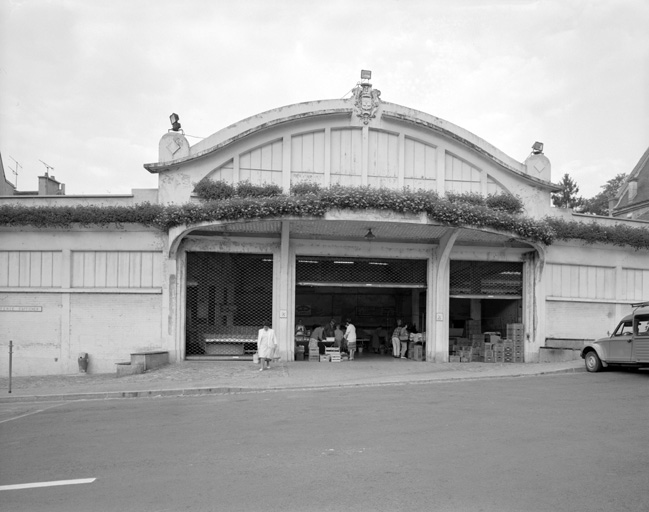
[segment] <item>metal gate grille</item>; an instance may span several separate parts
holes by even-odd
[[[329,285],[340,286],[368,286],[422,288],[426,288],[426,276],[427,260],[406,260],[367,258],[321,257],[312,257],[298,257],[296,265],[296,281],[298,285],[325,286]]]
[[[272,320],[273,255],[227,253],[189,252],[187,256],[186,310],[186,355],[239,356],[256,352],[257,333],[264,323]]]
[[[469,261],[451,261],[450,270],[450,297],[479,298],[522,298],[522,276],[523,264],[519,262],[491,262]]]

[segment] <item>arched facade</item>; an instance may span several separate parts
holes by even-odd
[[[333,185],[434,190],[441,196],[449,192],[486,195],[504,192],[520,196],[532,216],[541,216],[550,211],[550,163],[543,154],[532,154],[526,163],[519,163],[469,132],[433,116],[382,101],[369,84],[362,84],[350,99],[301,103],[266,112],[225,128],[192,147],[180,133],[170,132],[161,138],[159,162],[145,165],[150,172],[159,174],[160,202],[182,204],[192,199],[193,186],[204,178],[232,183],[275,184],[288,193],[293,184],[307,182],[326,187]],[[528,343],[524,346],[528,361],[536,358],[545,335],[538,318],[543,316],[543,301],[537,298],[542,271],[543,251],[509,233],[444,227],[431,222],[425,217],[382,212],[331,211],[322,219],[265,219],[258,221],[215,223],[175,228],[169,233],[168,268],[176,289],[170,292],[170,316],[174,323],[172,343],[182,359],[187,356],[189,330],[186,322],[198,313],[188,313],[187,260],[188,253],[265,254],[273,257],[272,323],[279,335],[282,356],[292,361],[294,354],[293,332],[300,310],[300,280],[296,280],[296,269],[305,258],[345,258],[352,261],[369,257],[383,261],[411,260],[426,263],[426,283],[410,290],[411,297],[396,299],[410,303],[395,308],[426,335],[426,361],[448,362],[452,324],[449,285],[452,262],[482,262],[486,265],[509,262],[520,265],[522,286],[518,294],[480,289],[457,297],[471,315],[480,315],[481,300],[507,301],[509,322],[525,324]],[[343,282],[328,283],[332,294],[352,286]],[[359,283],[350,276],[358,300],[363,295]],[[391,294],[395,290],[376,282],[370,285]],[[376,238],[368,242],[364,237],[369,226]],[[340,318],[341,311],[332,310],[325,315]],[[209,317],[220,307],[211,305]],[[355,310],[365,312],[371,308],[359,306]],[[214,284],[220,294],[229,292]],[[323,321],[317,314],[312,321]]]
[[[0,346],[14,342],[14,375],[61,374],[77,372],[77,355],[88,352],[91,372],[111,372],[133,352],[167,351],[172,362],[194,357],[250,357],[254,349],[254,336],[262,321],[270,321],[278,335],[282,359],[291,360],[296,356],[295,326],[352,317],[363,337],[369,338],[378,324],[390,330],[398,317],[421,330],[425,343],[425,362],[448,362],[459,342],[495,330],[506,336],[511,325],[518,335],[525,362],[538,362],[547,347],[575,348],[610,331],[632,303],[649,300],[649,258],[646,250],[566,239],[546,246],[507,232],[468,226],[454,227],[432,221],[424,214],[407,214],[383,210],[329,209],[323,217],[266,216],[258,219],[205,222],[163,230],[142,224],[80,225],[58,228],[8,224],[0,226]],[[383,101],[379,92],[366,82],[359,84],[351,98],[300,103],[261,113],[224,128],[191,147],[182,133],[170,131],[160,140],[158,161],[143,166],[159,177],[158,188],[122,196],[0,195],[0,204],[35,206],[173,204],[200,203],[193,187],[204,178],[232,183],[276,184],[287,194],[296,183],[429,190],[439,194],[472,192],[483,195],[505,192],[522,198],[526,216],[537,221],[549,216],[606,226],[647,227],[643,221],[583,216],[551,207],[551,162],[537,150],[520,163],[468,131],[428,114]],[[7,350],[0,352],[0,374],[8,368]]]

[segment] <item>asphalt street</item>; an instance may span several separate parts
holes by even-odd
[[[471,381],[409,384],[314,390],[291,390],[133,400],[99,400],[0,405],[0,509],[16,511],[212,511],[517,511],[637,511],[649,509],[648,433],[649,417],[649,372],[583,373]]]

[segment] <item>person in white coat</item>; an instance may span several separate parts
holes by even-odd
[[[262,329],[259,330],[257,343],[258,347],[258,356],[261,367],[258,371],[263,371],[265,367],[270,369],[270,362],[277,347],[277,340],[274,331],[269,327],[269,323],[265,323]]]

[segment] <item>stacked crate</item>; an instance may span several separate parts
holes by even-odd
[[[303,361],[304,360],[305,352],[305,348],[303,345],[299,345],[297,346],[296,347],[295,356],[295,360]]]
[[[325,355],[329,356],[330,362],[341,362],[341,357],[340,348],[338,347],[325,347]]]
[[[513,342],[508,339],[504,339],[502,343],[503,347],[503,362],[510,363],[514,362],[514,351]]]
[[[459,352],[460,358],[460,362],[471,362],[473,355],[473,348],[461,348]]]
[[[483,362],[484,344],[484,340],[485,338],[483,334],[475,334],[470,336],[472,351],[470,359],[471,362]]]
[[[497,343],[493,345],[493,362],[496,363],[500,363],[504,362],[504,346],[502,342],[501,343]]]
[[[319,351],[316,347],[315,349],[309,349],[308,355],[309,353],[308,361],[316,361],[316,362],[320,360],[320,356]]]
[[[507,324],[507,339],[511,341],[512,345],[512,362],[524,362],[524,328],[523,324],[518,323],[516,324]]]
[[[465,336],[469,338],[473,335],[482,335],[481,321],[477,320],[467,320],[465,324]]]

